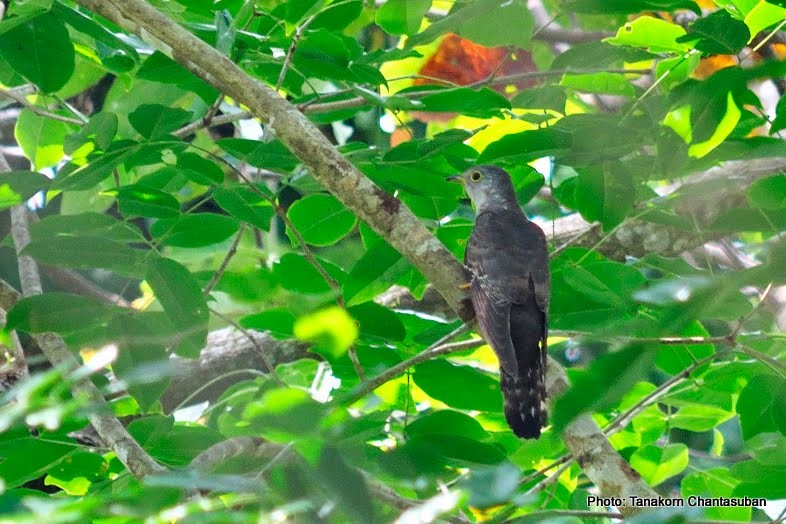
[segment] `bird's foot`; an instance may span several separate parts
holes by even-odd
[[[467,283],[463,283],[458,286],[460,290],[466,290],[470,288],[471,287],[471,283],[469,282],[465,282]]]

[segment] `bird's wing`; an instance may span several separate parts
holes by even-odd
[[[518,365],[515,348],[510,335],[510,310],[513,300],[506,286],[507,264],[509,244],[500,237],[502,223],[491,213],[482,213],[478,218],[466,249],[465,262],[472,275],[470,290],[477,321],[483,337],[496,353],[502,367],[505,371],[514,376],[518,374]]]
[[[514,376],[518,374],[519,364],[515,345],[511,338],[511,308],[518,305],[531,304],[542,312],[542,328],[536,335],[545,341],[545,318],[548,308],[550,283],[545,235],[539,227],[525,218],[522,213],[508,212],[485,212],[478,216],[465,256],[466,265],[472,273],[471,295],[480,329],[486,340],[496,352],[503,370]]]
[[[545,234],[541,228],[534,223],[528,221],[524,229],[521,240],[526,246],[522,257],[526,262],[527,269],[531,278],[530,289],[534,291],[536,303],[541,311],[546,315],[548,311],[550,292],[549,259]]]
[[[515,375],[519,372],[515,349],[510,334],[510,316],[511,302],[503,296],[489,278],[482,271],[482,266],[471,264],[468,248],[468,266],[473,275],[470,291],[477,321],[484,338],[496,353],[502,368],[509,373]]]

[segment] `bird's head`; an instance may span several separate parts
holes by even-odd
[[[459,182],[463,185],[477,212],[480,213],[487,209],[503,209],[518,205],[513,186],[509,174],[504,170],[498,167],[490,165],[479,165],[471,168],[460,175],[448,177],[449,181]]]

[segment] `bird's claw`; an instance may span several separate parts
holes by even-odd
[[[471,283],[470,282],[466,282],[466,283],[461,284],[457,287],[462,290],[466,290],[470,288],[471,287]]]

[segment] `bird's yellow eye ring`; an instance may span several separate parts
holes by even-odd
[[[482,173],[479,171],[474,171],[470,173],[470,180],[473,182],[479,182],[483,177]]]

